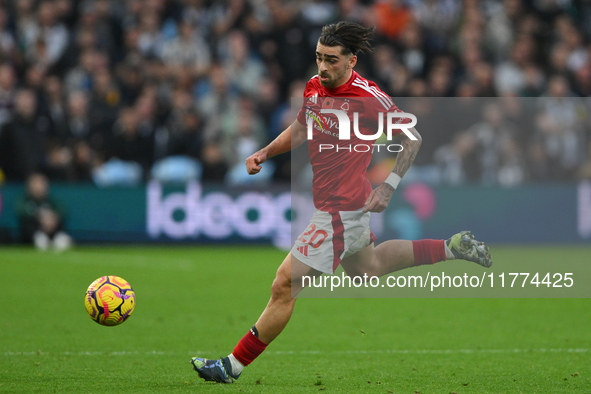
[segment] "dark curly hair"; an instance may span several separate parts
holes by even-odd
[[[371,27],[367,28],[355,22],[343,21],[327,25],[322,28],[321,35],[319,39],[319,43],[326,46],[343,46],[342,54],[351,54],[356,55],[360,52],[367,53],[372,52],[372,47],[370,41],[373,37],[375,27]]]

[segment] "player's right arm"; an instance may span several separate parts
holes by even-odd
[[[410,128],[409,131],[416,138],[412,141],[405,133],[401,133],[397,136],[400,138],[403,149],[398,153],[392,173],[397,175],[399,179],[403,177],[414,161],[422,143],[422,139],[416,128]],[[395,189],[391,184],[384,182],[371,192],[365,204],[364,212],[383,212],[388,206]]]
[[[262,169],[261,164],[265,162],[267,159],[280,154],[285,153],[300,146],[306,139],[307,128],[296,119],[292,124],[285,129],[278,137],[265,147],[252,155],[246,160],[246,165],[248,174],[251,175],[257,174]]]

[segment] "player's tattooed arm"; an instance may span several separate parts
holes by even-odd
[[[403,148],[398,154],[394,168],[392,172],[401,177],[406,173],[414,161],[422,142],[421,136],[419,134],[413,127],[410,131],[416,138],[416,140],[412,140],[403,133],[401,135],[401,144]],[[364,212],[381,212],[385,210],[389,204],[395,188],[391,185],[387,183],[383,183],[372,191],[365,203]]]
[[[398,154],[396,159],[396,163],[392,171],[392,172],[396,174],[402,178],[408,170],[414,161],[422,143],[422,139],[420,135],[416,129],[412,128],[408,130],[418,139],[412,140],[407,137],[405,133],[400,134],[402,149]]]
[[[363,212],[381,212],[385,210],[389,204],[391,198],[394,191],[394,189],[389,185],[385,183],[379,186],[371,192],[368,198],[365,203]]]

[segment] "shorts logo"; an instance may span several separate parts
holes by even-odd
[[[308,245],[304,245],[297,248],[297,251],[301,253],[303,255],[307,257],[308,257]]]

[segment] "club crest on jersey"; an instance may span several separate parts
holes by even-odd
[[[346,113],[348,113],[349,109],[350,109],[348,100],[346,100],[341,106],[340,110]]]

